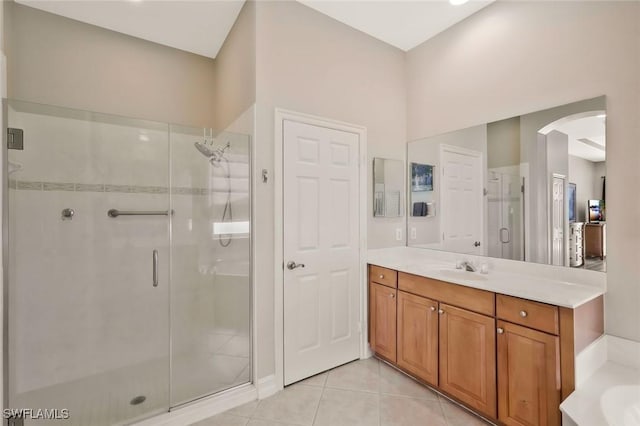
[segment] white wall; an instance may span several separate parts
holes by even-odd
[[[405,218],[373,218],[373,157],[380,157],[404,160],[406,139],[404,53],[296,2],[258,2],[256,6],[256,68],[257,114],[255,170],[267,169],[272,172],[274,163],[274,108],[278,107],[366,126],[368,134],[368,160],[367,211],[369,247],[380,247],[405,244],[404,237],[400,242],[395,239],[395,228],[405,229]],[[257,308],[259,347],[258,367],[259,377],[274,373],[274,285],[272,274],[256,275],[255,287],[262,291]],[[259,184],[256,195],[256,249],[260,255],[255,259],[257,271],[272,271],[274,266],[273,250],[274,188],[271,182],[267,185]]]
[[[214,61],[215,71],[214,119],[216,129],[224,129],[231,125],[246,111],[255,103],[256,91],[256,11],[255,1],[246,1],[236,21]]]
[[[47,104],[201,127],[213,127],[214,73],[214,60],[48,13],[11,2],[3,2],[6,9],[4,18],[9,80],[8,94],[10,98]]]
[[[520,137],[520,116],[515,117],[487,124],[487,167],[491,169],[514,166],[519,167],[521,161],[520,148],[521,150]]]
[[[606,296],[606,332],[640,342],[640,311],[636,308],[640,302],[640,228],[635,225],[640,214],[640,197],[630,196],[629,188],[637,188],[640,183],[640,169],[636,166],[640,154],[640,131],[638,118],[640,109],[640,48],[640,2],[496,2],[408,53],[407,58],[408,113],[407,126],[408,140],[415,139],[597,96],[606,95],[607,107],[607,139],[608,185],[607,200],[608,292]]]

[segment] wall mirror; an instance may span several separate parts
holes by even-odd
[[[404,202],[404,162],[400,160],[395,160],[380,158],[374,158],[373,163],[374,182],[373,189],[373,211],[374,217],[399,217],[403,216]]]
[[[407,150],[408,178],[408,202],[407,233],[409,246],[600,271],[606,271],[606,175],[605,171],[606,123],[606,98],[600,97],[573,103],[409,142]]]

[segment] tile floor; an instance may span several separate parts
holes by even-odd
[[[310,378],[288,387],[282,392],[261,401],[255,401],[194,424],[193,426],[285,426],[290,425],[325,426],[485,426],[489,424],[378,360],[372,358],[353,362]]]

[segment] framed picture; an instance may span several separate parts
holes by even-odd
[[[433,166],[424,164],[415,163],[411,163],[411,191],[414,192],[429,191],[433,191]]]
[[[568,184],[569,218],[569,222],[577,222],[576,201],[576,183],[570,183]]]

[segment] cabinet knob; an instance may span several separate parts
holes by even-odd
[[[497,332],[498,334],[502,334],[504,333],[504,329],[500,327],[497,328]]]
[[[436,307],[432,306],[430,308],[431,311],[435,311],[436,309]]]
[[[381,273],[379,276],[379,279],[383,279],[384,277],[383,273],[382,275]]]
[[[523,310],[519,312],[519,315],[524,318],[528,316],[526,315],[528,315],[526,311]]]
[[[440,309],[438,311],[439,314],[444,314],[444,310]]]
[[[395,298],[395,294],[392,293],[390,294],[389,295],[390,298]]]

